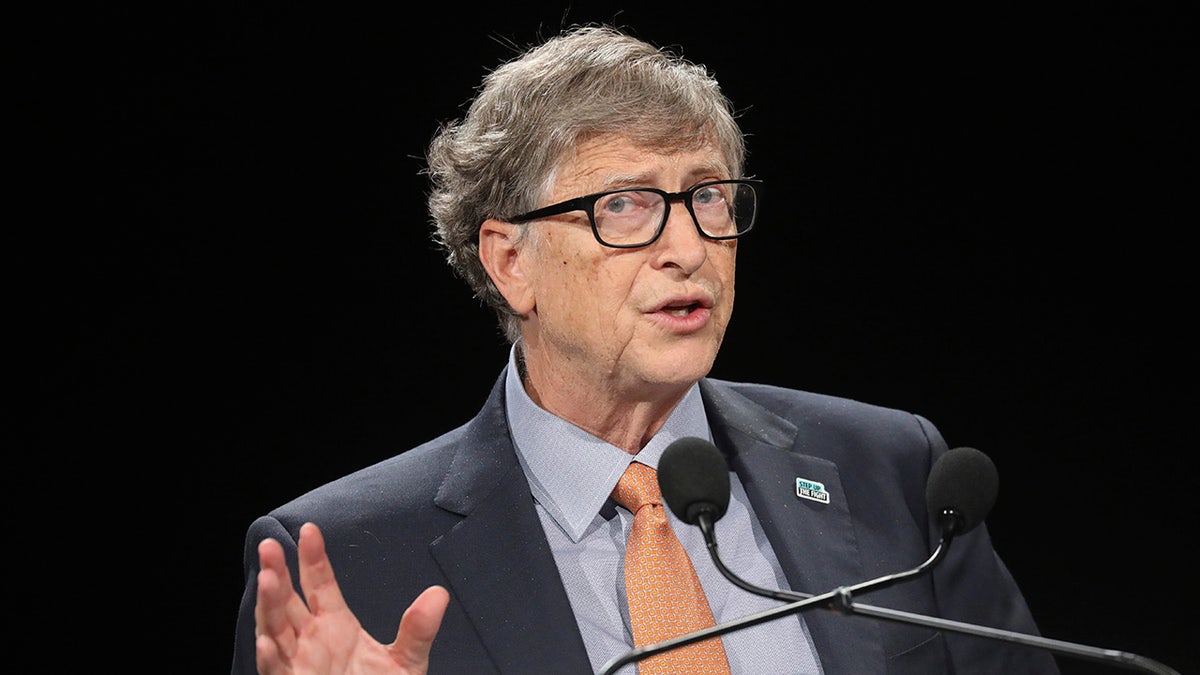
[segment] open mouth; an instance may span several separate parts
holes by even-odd
[[[672,316],[679,317],[685,317],[700,307],[700,302],[692,302],[692,303],[677,305],[669,305],[662,308],[662,311]]]

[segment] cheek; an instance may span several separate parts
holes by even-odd
[[[584,262],[576,267],[567,268],[572,278],[569,282],[575,285],[580,305],[587,307],[592,314],[592,319],[610,333],[616,328],[613,322],[619,322],[625,308],[630,302],[632,289],[636,286],[638,268],[625,264],[623,259],[595,259]]]
[[[578,259],[560,259],[556,265],[561,292],[556,304],[560,324],[571,325],[579,337],[595,344],[621,344],[630,340],[637,325],[634,296],[639,274],[643,267],[627,257],[582,256]]]
[[[722,249],[710,255],[710,260],[714,265],[721,289],[720,314],[720,321],[723,329],[728,322],[732,313],[735,293],[736,248]]]
[[[551,246],[544,251],[545,255],[539,261],[541,272],[539,276],[539,309],[544,314],[552,314],[575,323],[597,314],[598,304],[604,303],[608,292],[611,274],[605,266],[601,257],[588,255],[566,248]]]
[[[549,239],[544,250],[545,254],[541,259],[545,273],[545,286],[570,291],[568,300],[580,305],[605,305],[627,295],[638,269],[637,263],[628,256],[610,254],[593,241],[589,231],[587,241],[577,241],[566,237]]]
[[[730,242],[722,246],[720,242],[713,242],[713,246],[710,247],[706,261],[712,270],[711,274],[717,278],[723,286],[730,290],[732,289],[736,264],[736,247]]]

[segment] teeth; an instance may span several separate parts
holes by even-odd
[[[687,316],[690,312],[690,307],[685,307],[681,308],[667,308],[665,311],[672,316],[681,317]]]

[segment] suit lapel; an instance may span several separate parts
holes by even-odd
[[[719,383],[703,379],[702,389],[716,445],[726,454],[732,468],[739,477],[793,591],[818,594],[864,580],[860,553],[837,467],[833,462],[804,453],[807,432]],[[803,615],[825,672],[880,672],[885,670],[881,633],[877,624],[824,609],[808,609]],[[828,504],[796,496],[796,478],[822,484],[829,497]]]
[[[480,414],[465,430],[466,435],[435,501],[441,507],[461,515],[465,518],[431,545],[431,551],[449,581],[451,595],[460,602],[500,672],[522,673],[543,672],[590,672],[591,666],[555,562],[534,507],[530,490],[511,443],[504,412],[502,375]]]

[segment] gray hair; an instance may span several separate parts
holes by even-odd
[[[721,151],[730,178],[741,178],[747,150],[731,104],[707,69],[609,26],[591,25],[571,28],[490,72],[463,119],[442,125],[428,147],[427,162],[432,188],[428,203],[436,240],[452,269],[498,317],[503,335],[514,344],[520,337],[520,318],[499,292],[479,260],[478,237],[481,224],[489,218],[505,219],[536,208],[563,157],[583,139],[610,133],[628,139],[641,147],[666,152],[695,149],[711,143]]]

